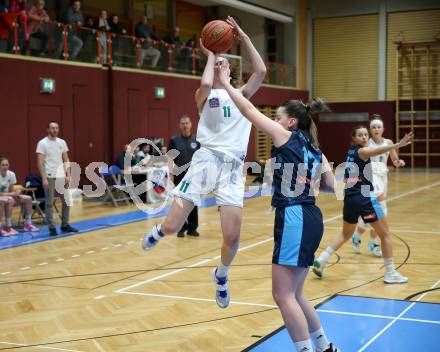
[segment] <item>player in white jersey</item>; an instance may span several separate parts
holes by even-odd
[[[397,168],[405,166],[405,162],[399,158],[395,149],[391,151],[371,158],[373,181],[374,193],[384,212],[385,216],[387,215],[387,206],[386,202],[388,185],[388,158],[391,157],[392,164]],[[384,128],[383,122],[379,114],[373,114],[370,123],[370,131],[369,148],[375,148],[393,144],[393,141],[383,138]],[[354,251],[359,254],[360,252],[361,236],[367,229],[366,225],[360,218],[359,220],[357,228],[352,236],[352,242]],[[368,250],[378,257],[382,256],[381,248],[379,244],[377,235],[373,229],[370,230],[370,238],[368,246]]]
[[[174,234],[180,229],[194,206],[199,204],[202,196],[212,192],[215,196],[217,203],[220,207],[220,218],[223,235],[223,242],[221,250],[221,260],[218,266],[212,271],[212,277],[216,286],[216,301],[219,307],[226,308],[229,304],[230,299],[227,274],[238,249],[242,216],[244,188],[243,173],[243,164],[246,154],[251,128],[251,124],[240,112],[229,96],[219,79],[219,68],[223,66],[229,66],[227,59],[211,52],[200,43],[202,51],[207,57],[207,62],[202,76],[200,88],[195,92],[195,98],[200,117],[197,134],[197,139],[202,147],[194,153],[191,165],[182,181],[176,187],[173,192],[175,197],[168,214],[163,223],[155,226],[144,238],[142,244],[143,250],[151,249],[166,235]],[[245,46],[248,51],[250,61],[253,67],[253,72],[247,83],[239,89],[242,95],[250,99],[256,92],[266,76],[266,67],[261,57],[249,38],[238,25],[232,17],[228,17],[227,21],[233,28],[236,36]]]

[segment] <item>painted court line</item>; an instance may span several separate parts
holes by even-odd
[[[440,324],[440,321],[428,320],[420,319],[396,317],[380,315],[358,313],[339,311],[320,309],[318,309],[317,312],[328,313],[332,314],[347,315],[356,316],[369,317],[387,319],[393,319],[407,321],[436,324]]]
[[[171,295],[155,294],[151,293],[129,292],[124,292],[125,294],[134,295],[146,296],[153,297],[167,298],[181,300],[197,301],[204,302],[216,302],[216,300],[214,299],[198,298],[182,296]],[[241,305],[252,306],[268,308],[277,308],[277,305],[263,304],[249,302],[231,301],[230,300],[230,304]]]
[[[74,350],[68,349],[58,348],[46,346],[39,345],[37,346],[32,346],[32,348],[45,349],[61,351],[72,352],[84,352],[79,350]],[[25,344],[24,344],[8,342],[0,341],[0,344],[4,344],[8,345],[24,347],[29,346]]]
[[[391,327],[395,322],[416,305],[416,303],[424,298],[429,292],[429,291],[423,294],[414,302],[405,309],[395,318],[380,331],[365,344],[362,348],[358,350],[358,352],[362,352],[363,351],[369,346]],[[436,288],[440,283],[440,279],[430,288],[432,289]]]
[[[188,268],[181,268],[168,273],[160,275],[144,281],[116,290],[115,293],[127,293],[127,291],[133,288],[137,287],[162,279],[162,278],[171,276],[184,271]],[[425,186],[419,187],[410,191],[402,193],[388,199],[389,202],[399,199],[436,186],[440,185],[440,182],[436,182]],[[260,245],[273,240],[273,236],[262,241],[257,242],[253,244],[243,247],[238,250],[240,252]],[[199,266],[211,261],[219,258],[221,256],[216,256],[211,259],[203,260],[188,267],[190,268]],[[342,214],[340,214],[324,220],[324,223],[330,222],[338,219],[342,218]]]

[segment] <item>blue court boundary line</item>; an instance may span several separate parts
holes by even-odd
[[[439,305],[439,303],[430,302],[422,301],[413,301],[401,299],[386,298],[378,297],[373,297],[361,295],[350,295],[338,294],[334,294],[315,306],[314,307],[316,311],[323,305],[330,301],[339,296],[344,297],[352,297],[372,299],[378,299],[383,300],[396,301],[410,303],[421,303],[426,304]],[[286,328],[283,324],[282,326],[273,331],[256,342],[240,352],[248,352],[266,341]]]
[[[39,232],[19,232],[19,235],[4,237],[0,236],[0,250],[8,249],[30,244],[72,236],[109,228],[162,217],[168,213],[170,206],[169,204],[159,212],[153,215],[146,214],[141,210],[135,210],[113,215],[90,219],[76,222],[71,224],[73,227],[78,228],[79,232],[75,233],[64,233],[60,232],[60,225],[57,226],[58,236],[50,236],[47,225],[43,225]],[[271,196],[271,190],[260,186],[258,190],[249,190],[245,192],[244,200],[253,199],[263,196]],[[215,196],[202,199],[199,208],[207,208],[216,206]]]

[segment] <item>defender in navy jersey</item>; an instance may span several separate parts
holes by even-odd
[[[382,209],[383,213],[387,216],[387,208],[388,172],[388,159],[390,159],[395,168],[405,167],[405,161],[400,159],[395,149],[390,151],[376,156],[371,156],[372,173],[372,177],[374,189],[373,191]],[[371,148],[383,147],[395,143],[391,140],[383,137],[384,129],[384,124],[379,114],[373,114],[369,127],[370,137],[368,145]],[[359,254],[361,251],[361,236],[367,229],[366,224],[359,218],[356,230],[352,236],[352,243],[355,253]],[[382,252],[379,240],[374,230],[370,229],[370,237],[367,248],[369,252],[373,253],[376,257],[382,257]]]
[[[365,223],[369,223],[378,234],[381,239],[385,268],[384,282],[390,284],[399,283],[406,283],[408,279],[395,270],[394,266],[392,245],[387,224],[385,215],[375,196],[372,182],[373,178],[370,157],[382,154],[408,145],[411,141],[413,137],[412,133],[406,135],[399,143],[375,148],[368,148],[369,137],[368,130],[363,126],[358,126],[353,129],[352,136],[352,141],[353,145],[348,152],[346,166],[344,175],[345,189],[343,217],[343,228],[342,232],[325,251],[321,253],[320,257],[314,261],[313,273],[322,278],[324,269],[331,255],[350,239],[355,229],[360,216]]]
[[[262,114],[229,84],[226,67],[221,72],[220,77],[229,95],[243,115],[258,128],[272,137],[275,148],[272,154],[275,158],[274,193],[272,204],[276,209],[274,232],[275,241],[272,270],[273,296],[282,313],[283,318],[297,351],[313,351],[312,338],[318,352],[335,352],[339,350],[328,341],[315,310],[303,294],[304,282],[323,234],[323,221],[321,212],[315,204],[315,192],[317,188],[334,192],[335,179],[327,160],[318,147],[316,127],[310,114],[327,109],[322,100],[316,99],[306,105],[299,101],[290,101],[278,108],[275,122]]]

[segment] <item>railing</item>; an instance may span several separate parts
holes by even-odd
[[[171,45],[161,41],[153,41],[126,35],[120,35],[108,32],[103,32],[92,28],[72,26],[54,22],[40,23],[41,31],[26,36],[24,26],[14,21],[13,29],[9,37],[8,44],[5,51],[20,55],[28,55],[63,60],[68,60],[89,63],[94,63],[111,66],[145,69],[179,73],[191,75],[201,75],[207,59],[199,49],[184,45],[180,46]],[[267,62],[267,75],[263,83],[288,86],[295,86],[296,76],[295,66],[277,63]],[[242,73],[244,80],[249,77],[250,65],[243,62]]]

